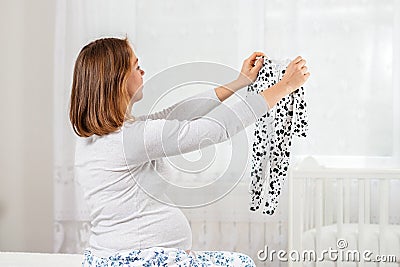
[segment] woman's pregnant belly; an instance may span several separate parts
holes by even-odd
[[[192,232],[188,221],[186,217],[180,209],[163,203],[150,197],[145,198],[142,194],[146,193],[140,192],[140,202],[132,203],[128,201],[117,206],[114,205],[113,213],[118,215],[119,218],[115,218],[102,216],[102,220],[92,226],[92,233],[89,240],[89,244],[94,254],[101,257],[106,257],[118,251],[127,251],[137,249],[144,249],[152,247],[158,247],[179,248],[185,250],[191,249],[192,243]],[[136,209],[132,209],[135,205]]]
[[[191,249],[192,243],[192,232],[188,220],[179,208],[169,206],[165,204],[156,204],[157,208],[153,209],[151,213],[144,214],[144,215],[140,223],[138,231],[141,239],[141,247],[145,248],[154,246],[158,246],[174,248],[180,248],[186,250]]]

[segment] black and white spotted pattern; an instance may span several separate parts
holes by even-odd
[[[251,165],[251,181],[249,187],[249,191],[251,199],[250,206],[250,210],[255,211],[260,208],[261,203],[265,199],[263,214],[273,215],[278,204],[279,196],[286,178],[289,164],[290,150],[293,135],[301,137],[306,137],[306,133],[308,129],[308,119],[305,99],[304,98],[304,88],[300,87],[289,95],[282,99],[270,110],[256,121],[255,126]],[[290,63],[289,59],[282,61],[268,59],[264,59],[264,64],[258,75],[257,80],[247,87],[247,94],[256,94],[270,87],[279,81],[283,76],[286,70],[286,66]],[[267,175],[269,176],[268,182]]]

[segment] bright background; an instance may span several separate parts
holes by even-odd
[[[80,49],[91,40],[104,36],[129,37],[146,73],[144,80],[172,65],[199,60],[221,63],[240,70],[242,61],[254,51],[264,51],[269,57],[278,59],[291,58],[301,54],[306,60],[312,75],[306,86],[310,128],[308,139],[295,139],[292,155],[294,159],[312,155],[326,165],[344,167],[400,167],[400,0],[284,0],[258,1],[254,0],[192,1],[177,0],[171,1],[42,0],[38,1],[10,0],[0,2],[1,67],[0,72],[1,122],[0,251],[47,251],[78,252],[85,244],[88,232],[87,214],[81,202],[80,192],[75,187],[72,168],[74,136],[69,124],[67,114],[73,64]],[[283,247],[287,238],[286,229],[278,231],[271,230],[270,242]],[[280,226],[286,220],[284,208],[275,218],[269,218],[272,227]],[[146,104],[146,97],[138,106]],[[149,100],[158,95],[148,95]]]

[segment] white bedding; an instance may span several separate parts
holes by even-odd
[[[83,259],[83,255],[79,254],[67,254],[45,253],[36,253],[14,252],[0,252],[0,266],[3,267],[66,267],[80,267]]]

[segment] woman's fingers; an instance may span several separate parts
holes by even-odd
[[[255,66],[254,68],[257,73],[258,73],[261,68],[262,68],[264,61],[264,59],[262,58],[260,58],[256,61]]]
[[[249,62],[249,64],[254,65],[254,64],[257,59],[257,57],[259,57],[264,56],[265,58],[265,54],[262,52],[253,52],[251,56],[247,59]]]
[[[251,59],[251,60],[256,58],[257,57],[264,56],[266,55],[262,52],[253,52],[251,56],[248,58]]]
[[[302,59],[296,63],[297,66],[300,70],[306,63],[307,62],[303,59]]]
[[[307,61],[300,56],[297,56],[294,60],[289,63],[288,68],[290,65],[302,71],[302,72],[304,75],[307,71],[307,67],[305,66],[306,62]]]
[[[266,55],[262,52],[253,52],[249,57],[244,60],[241,71],[239,75],[238,80],[243,84],[248,85],[256,80],[258,73],[262,67],[264,62],[264,58],[266,58]]]
[[[301,56],[297,56],[292,62],[293,64],[297,64],[301,59],[302,61],[302,57]]]
[[[296,58],[289,63],[287,67],[295,65],[298,63],[299,63],[299,61],[303,58],[301,56],[297,56]]]

